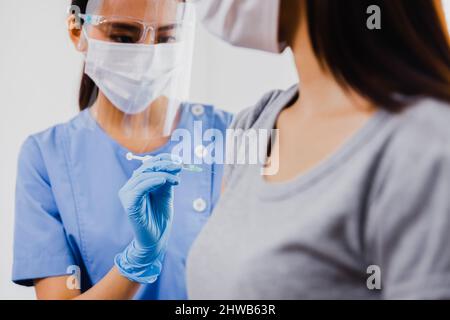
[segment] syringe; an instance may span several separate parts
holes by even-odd
[[[136,160],[139,161],[143,162],[143,163],[152,159],[153,159],[153,157],[148,155],[149,156],[139,156],[135,155],[131,152],[130,152],[126,154],[126,159],[130,161]],[[203,170],[202,168],[198,166],[192,165],[182,164],[181,162],[182,169],[190,172],[199,173],[203,172]]]

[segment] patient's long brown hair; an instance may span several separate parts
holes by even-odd
[[[450,53],[449,36],[441,0],[282,0],[281,14],[287,23],[281,25],[281,36],[290,44],[293,40],[294,27],[302,16],[306,17],[314,52],[324,68],[332,73],[339,83],[344,87],[351,88],[382,108],[395,112],[400,110],[413,100],[423,97],[431,97],[450,103]],[[366,10],[372,5],[377,5],[381,10],[381,29],[370,30],[367,26],[369,15]],[[302,10],[306,10],[306,14],[301,16]]]

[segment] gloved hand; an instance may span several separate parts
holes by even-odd
[[[182,169],[181,164],[174,160],[170,154],[162,154],[147,161],[138,169],[134,173],[130,179],[119,192],[119,197],[133,229],[135,238],[123,252],[115,257],[115,264],[122,275],[131,280],[141,283],[153,283],[160,274],[173,216],[173,186],[180,184],[178,175]]]

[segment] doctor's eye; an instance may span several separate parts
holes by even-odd
[[[122,35],[110,35],[109,39],[113,42],[121,43],[132,44],[138,42],[132,36]]]
[[[135,25],[122,23],[112,23],[103,27],[104,32],[108,38],[111,42],[124,43],[130,44],[137,43],[140,41],[143,33],[142,29],[139,25]]]
[[[171,25],[163,26],[158,29],[156,33],[155,41],[157,44],[164,43],[171,43],[179,41],[178,29],[177,25],[173,24]]]
[[[177,38],[173,36],[162,36],[157,38],[156,43],[160,44],[161,43],[173,43],[177,41]]]

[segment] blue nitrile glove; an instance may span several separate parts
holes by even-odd
[[[140,168],[136,170],[131,178],[119,192],[119,197],[128,217],[134,232],[134,239],[126,249],[115,257],[115,264],[122,275],[133,281],[141,283],[153,283],[160,274],[171,226],[173,214],[173,187],[179,183],[178,175],[182,169],[181,165],[175,161],[170,154],[161,154],[145,162]]]

